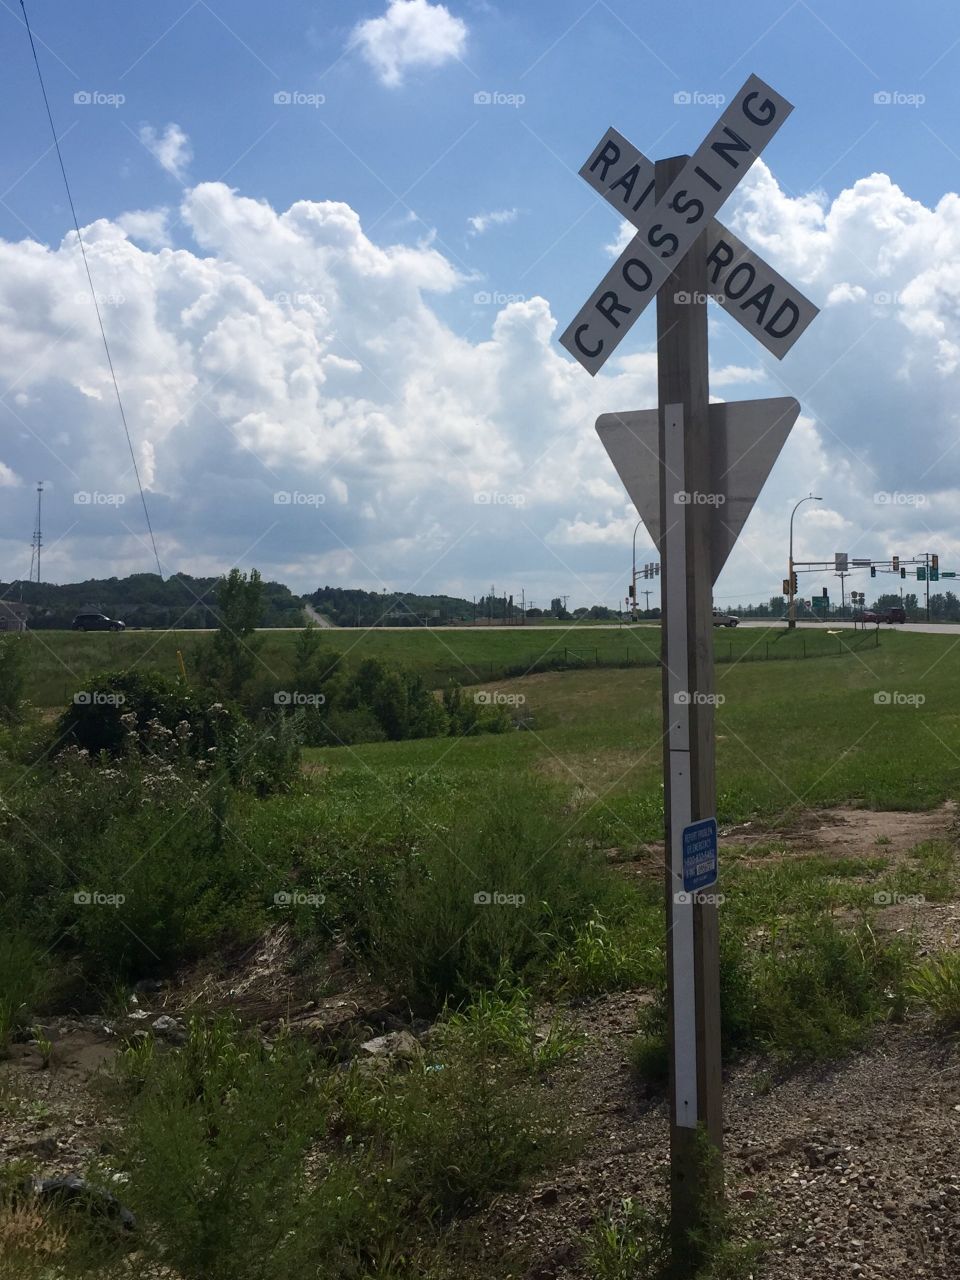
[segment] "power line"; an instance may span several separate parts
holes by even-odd
[[[55,149],[58,159],[86,274],[97,317],[101,336],[134,471],[140,494],[147,527],[159,575],[163,580],[163,573],[135,454],[102,316],[81,234],[73,198],[49,102],[24,0],[20,0],[22,11]]]

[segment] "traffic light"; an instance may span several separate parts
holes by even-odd
[[[792,593],[796,595],[798,591],[798,576],[795,571],[792,575]]]
[[[931,568],[934,570],[938,570],[939,566],[939,559],[938,554],[931,554]]]
[[[899,571],[899,556],[892,556],[892,568],[895,573]]]
[[[825,599],[829,598],[828,597],[828,588],[824,587],[823,589],[822,587],[822,597]]]
[[[787,577],[782,580],[782,595],[790,595],[790,581]]]
[[[628,597],[632,600],[636,600],[636,588],[635,583],[631,583],[628,588]]]
[[[905,579],[907,575],[906,568],[902,567],[900,569],[900,575],[902,579]]]
[[[870,574],[871,578],[875,578],[877,575],[876,567],[873,565],[871,565],[870,570]]]

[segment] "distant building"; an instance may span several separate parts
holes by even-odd
[[[27,630],[27,621],[29,613],[29,606],[12,602],[0,600],[0,632],[23,632]]]

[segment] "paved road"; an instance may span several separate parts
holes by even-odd
[[[960,634],[960,623],[937,623],[915,622],[902,624],[881,624],[880,629],[884,631],[892,630],[931,634],[944,634],[953,635]],[[797,628],[826,631],[843,629],[849,630],[852,624],[848,621],[822,623],[818,622],[798,621]],[[739,625],[746,627],[764,627],[775,626],[779,628],[785,627],[784,623],[773,623],[761,620],[743,619]],[[872,629],[872,624],[868,624],[867,630]]]
[[[310,603],[304,602],[303,607],[307,617],[315,623],[319,627],[325,629],[335,629],[333,625],[329,620],[319,613],[316,610]]]

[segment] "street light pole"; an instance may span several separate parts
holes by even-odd
[[[638,520],[633,533],[632,577],[631,608],[631,620],[636,621],[636,582],[637,578],[636,565],[636,539],[637,533],[642,524],[642,520]]]
[[[793,522],[796,511],[803,502],[811,500],[822,501],[820,497],[810,494],[798,501],[791,513],[789,529],[789,559],[788,580],[789,594],[788,617],[788,627],[793,630],[796,626],[796,613],[794,583],[793,536]]]

